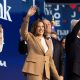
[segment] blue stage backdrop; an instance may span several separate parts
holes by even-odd
[[[54,17],[56,24],[55,26],[59,41],[63,36],[64,36],[68,34],[71,29],[70,28],[70,24],[72,19],[79,19],[80,15],[80,5],[78,4],[48,4],[43,1],[45,0],[35,0],[37,1],[34,0],[0,0],[0,24],[2,25],[4,37],[4,43],[2,52],[0,52],[0,80],[25,80],[25,78],[22,73],[22,66],[23,66],[26,55],[21,55],[18,50],[18,45],[20,37],[19,30],[21,26],[22,20],[23,22],[23,17],[26,13],[30,6],[34,4],[34,1],[35,1],[35,3],[38,7],[38,13],[37,11],[36,15],[32,16],[30,20],[31,20],[30,25],[32,24],[34,20],[35,20],[39,17],[41,18],[45,18],[45,17],[49,19],[50,21],[52,20],[52,16],[54,16]]]

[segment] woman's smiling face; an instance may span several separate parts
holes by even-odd
[[[44,24],[41,22],[40,21],[37,25],[36,30],[36,35],[43,35],[44,33]]]

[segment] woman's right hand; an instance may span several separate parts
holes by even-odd
[[[27,14],[27,16],[33,16],[36,12],[37,8],[38,7],[34,6],[35,7],[31,6],[28,11]]]

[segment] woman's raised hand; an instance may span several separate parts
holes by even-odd
[[[27,14],[28,16],[32,16],[36,13],[37,7],[35,6],[31,6],[28,11]]]

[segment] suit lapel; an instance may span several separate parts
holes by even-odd
[[[55,53],[55,49],[56,43],[54,39],[52,37],[52,42],[54,49],[53,48],[53,53]]]
[[[46,53],[44,51],[43,45],[42,47],[41,42],[40,40],[36,38],[37,46],[38,44],[39,48],[44,52],[42,53]]]
[[[51,46],[51,42],[49,40],[45,39],[46,41],[46,45],[47,43],[48,48],[47,52],[44,54],[48,55],[46,53],[48,52],[51,47],[49,46]]]
[[[43,46],[41,44],[40,40],[38,39],[34,36],[32,36],[32,37],[34,41],[37,46],[36,47],[40,49],[43,53],[44,54],[45,54]]]

